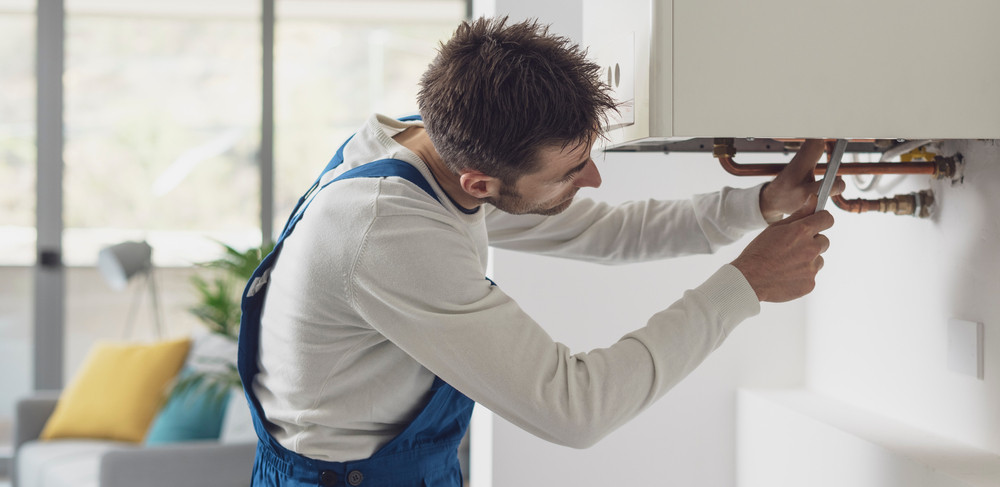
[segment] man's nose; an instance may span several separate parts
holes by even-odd
[[[578,177],[574,181],[574,185],[581,188],[586,187],[592,187],[597,188],[602,184],[602,179],[598,169],[592,158],[590,159]]]

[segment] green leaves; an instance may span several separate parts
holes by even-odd
[[[193,276],[191,280],[200,298],[199,303],[188,309],[213,332],[235,339],[238,335],[241,314],[240,309],[242,292],[247,282],[260,262],[275,246],[272,242],[257,248],[252,248],[242,252],[220,242],[225,252],[222,258],[198,265],[201,267],[215,271],[213,277],[209,279],[199,275]]]
[[[219,269],[225,271],[234,278],[241,280],[245,283],[250,277],[260,262],[274,247],[274,243],[269,243],[257,248],[252,248],[242,252],[230,246],[220,242],[226,251],[224,257],[200,265],[204,267]]]
[[[241,252],[219,241],[224,248],[224,254],[222,258],[197,265],[209,271],[209,276],[196,275],[190,278],[200,300],[188,310],[205,325],[210,332],[224,336],[234,341],[238,339],[241,316],[241,297],[246,284],[260,262],[274,247],[273,242]],[[208,359],[204,357],[195,357],[192,361],[202,365],[210,365],[202,370],[195,370],[180,377],[171,390],[171,397],[179,397],[187,392],[206,391],[210,396],[210,401],[215,404],[224,399],[234,387],[240,387],[241,383],[234,356],[231,361],[220,359]]]
[[[241,388],[241,383],[236,364],[226,364],[225,370],[219,371],[200,371],[182,375],[180,379],[175,383],[170,393],[172,398],[184,397],[185,395],[203,391],[207,394],[207,401],[210,407],[216,407],[222,403],[230,393],[233,388]]]

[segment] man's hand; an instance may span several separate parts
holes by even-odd
[[[815,286],[815,276],[823,266],[822,254],[829,248],[830,240],[819,232],[831,228],[835,220],[827,210],[813,214],[817,200],[816,195],[806,198],[805,204],[791,216],[768,227],[750,243],[732,265],[739,269],[756,293],[759,301],[781,302],[793,300],[811,292]]]
[[[763,189],[760,194],[760,208],[763,216],[767,222],[773,223],[779,220],[786,214],[792,213],[802,206],[810,194],[817,194],[822,181],[815,181],[814,170],[825,149],[824,141],[820,139],[810,139],[805,141],[790,163],[770,182]],[[845,189],[845,184],[839,177],[831,190],[831,195],[839,194]]]

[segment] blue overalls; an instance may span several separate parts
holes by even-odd
[[[320,186],[322,175],[299,201],[273,251],[265,257],[249,281],[243,296],[238,355],[238,369],[259,441],[253,471],[253,485],[258,487],[269,486],[297,487],[306,486],[368,486],[461,487],[462,481],[457,450],[471,417],[474,402],[439,378],[433,381],[431,399],[405,430],[367,459],[347,462],[330,462],[311,459],[284,448],[267,431],[265,418],[252,386],[258,367],[260,316],[270,271],[286,239],[308,207],[307,201],[312,192],[324,189],[337,181],[360,177],[401,177],[412,182],[440,202],[429,184],[416,168],[406,162],[394,159],[384,159],[357,167]],[[326,174],[343,162],[343,145],[322,173]]]

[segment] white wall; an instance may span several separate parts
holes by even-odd
[[[855,215],[832,209],[838,222],[828,234],[833,242],[815,292],[804,300],[781,305],[765,305],[761,315],[743,324],[713,356],[660,402],[590,450],[577,451],[544,443],[498,418],[494,426],[494,485],[735,485],[735,390],[739,388],[805,387],[874,415],[893,419],[906,427],[994,453],[1000,452],[1000,346],[1000,258],[1000,199],[994,197],[1000,185],[1000,146],[996,141],[948,143],[966,156],[965,183],[929,182],[928,177],[886,177],[876,197],[933,187],[938,199],[938,212],[932,220],[877,214]],[[580,351],[609,344],[734,257],[746,241],[716,255],[614,269],[500,251],[495,253],[495,280],[557,339]],[[606,181],[604,187],[580,195],[611,201],[650,197],[678,198],[724,186],[753,183],[725,175],[708,155],[617,154],[598,164]],[[947,321],[954,317],[985,323],[985,380],[950,373],[947,364]],[[554,29],[579,40],[580,1],[534,2],[523,0],[495,0],[496,11],[516,18],[535,17],[554,24]]]
[[[814,392],[803,389],[784,391],[740,391],[738,403],[738,486],[745,487],[996,487],[1000,484],[1000,456],[942,436],[916,429],[891,417],[876,414]]]
[[[551,31],[574,40],[578,41],[582,38],[583,18],[582,4],[584,0],[551,0],[543,1],[521,0],[473,0],[473,13],[477,16],[486,16],[495,15],[500,16],[509,15],[512,20],[517,21],[532,18],[551,26]]]
[[[833,241],[820,284],[809,300],[808,383],[814,390],[928,431],[1000,454],[1000,264],[1000,142],[948,143],[966,156],[965,183],[953,186],[946,182],[929,183],[926,177],[910,177],[889,194],[932,186],[939,203],[937,216],[930,221],[882,215],[838,215],[838,223],[829,234]],[[985,324],[985,379],[981,380],[949,372],[947,354],[947,322],[952,316]]]
[[[729,486],[735,483],[735,391],[737,387],[793,387],[802,384],[805,306],[800,301],[781,305],[764,305],[761,315],[742,324],[722,347],[661,401],[590,450],[575,450],[546,443],[498,418],[494,426],[494,454],[493,477],[495,486],[608,485],[674,485]],[[576,351],[585,351],[613,343],[630,330],[643,326],[648,317],[676,300],[684,290],[696,286],[720,266],[734,259],[749,238],[715,255],[691,257],[656,263],[609,267],[500,251],[495,252],[495,281],[555,338]],[[582,196],[614,202],[651,197],[684,198],[695,193],[713,191],[724,185],[749,186],[756,182],[727,176],[709,155],[615,154],[598,164],[604,178],[603,188],[581,192]]]
[[[761,315],[742,324],[721,348],[662,400],[591,449],[575,450],[547,443],[496,417],[494,425],[493,486],[520,486],[675,485],[730,486],[735,484],[735,390],[739,387],[793,387],[802,384],[805,306],[801,301],[779,305],[764,305]],[[685,289],[695,287],[722,265],[734,259],[749,238],[713,256],[698,256],[662,262],[618,267],[608,267],[503,251],[494,253],[495,281],[555,338],[578,352],[608,346],[627,332],[644,325],[649,316],[677,300]],[[728,176],[708,154],[667,156],[655,154],[611,154],[598,164],[605,182],[601,189],[581,191],[580,196],[615,202],[653,197],[677,199],[727,186],[752,186],[759,181]],[[579,41],[582,33],[581,0],[534,2],[523,0],[495,0],[496,12],[516,19],[534,17],[553,25],[553,31]]]

